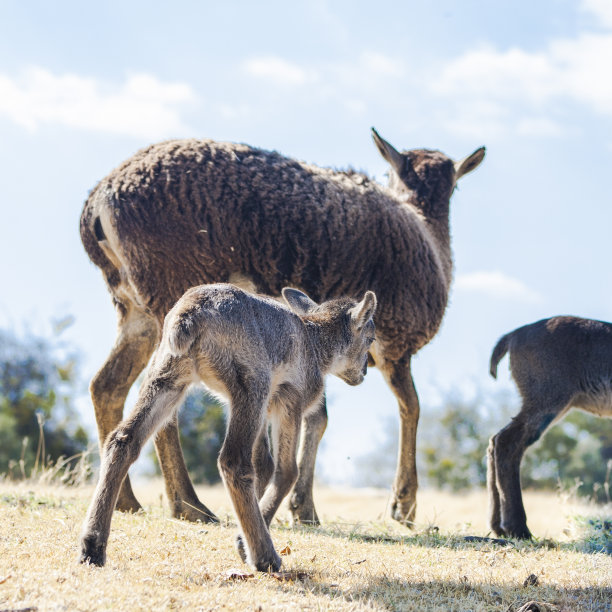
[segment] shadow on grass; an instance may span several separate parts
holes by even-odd
[[[612,520],[595,517],[573,517],[573,533],[575,537],[568,541],[559,542],[548,538],[528,540],[487,537],[459,534],[449,534],[441,533],[436,526],[421,532],[408,535],[391,534],[383,525],[336,523],[317,527],[306,526],[292,527],[287,524],[276,524],[277,529],[290,531],[297,529],[330,537],[368,543],[397,544],[433,548],[447,548],[455,550],[466,549],[482,550],[494,547],[508,547],[518,550],[530,550],[547,549],[586,553],[604,553],[612,556]]]
[[[331,603],[339,600],[368,607],[396,610],[490,610],[546,612],[557,612],[569,610],[594,611],[609,611],[612,598],[612,587],[589,587],[581,589],[563,589],[549,585],[527,586],[519,584],[502,586],[494,583],[472,582],[465,576],[452,580],[413,581],[387,577],[374,577],[352,587],[346,587],[327,581],[323,572],[300,581],[286,584],[285,588],[302,591],[306,589],[314,595],[329,598]],[[401,567],[395,567],[394,574],[401,573]]]

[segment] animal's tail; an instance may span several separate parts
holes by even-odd
[[[98,213],[95,206],[95,200],[98,196],[96,187],[92,192],[85,203],[80,220],[80,234],[83,245],[91,261],[102,270],[105,279],[111,292],[114,287],[120,283],[120,275],[119,270],[115,264],[111,261],[101,246],[101,243],[107,243],[107,238],[102,227]]]
[[[196,323],[192,312],[184,312],[173,322],[168,334],[168,340],[169,346],[173,354],[177,356],[184,355],[189,351],[195,340],[196,334],[194,334],[196,327]]]
[[[490,373],[493,378],[497,378],[497,367],[500,360],[504,357],[507,352],[509,348],[509,342],[513,333],[513,331],[501,337],[494,348],[490,360]]]

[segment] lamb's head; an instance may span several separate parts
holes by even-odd
[[[318,331],[315,337],[322,360],[321,366],[325,373],[332,373],[350,385],[357,385],[362,382],[367,371],[368,359],[368,352],[375,339],[375,327],[373,318],[376,307],[376,295],[371,291],[367,291],[360,302],[347,298],[343,298],[326,301],[319,305],[302,292],[291,288],[284,288],[282,294],[289,307],[306,322],[311,322]]]
[[[419,207],[427,217],[437,218],[447,217],[449,200],[459,178],[477,168],[485,156],[485,148],[481,147],[465,158],[456,162],[441,152],[421,149],[399,152],[372,128],[373,139],[381,155],[392,167],[389,177],[389,187],[399,195],[404,196],[413,204]]]

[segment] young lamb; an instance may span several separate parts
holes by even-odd
[[[521,327],[503,336],[494,348],[490,363],[490,374],[496,378],[498,362],[509,352],[511,373],[522,398],[521,410],[508,425],[491,438],[488,450],[488,465],[489,521],[491,529],[497,534],[520,538],[531,538],[527,525],[520,484],[520,464],[525,449],[539,439],[546,429],[563,418],[573,406],[601,417],[612,417],[612,324],[605,322],[569,316],[556,316]]]
[[[240,525],[238,549],[243,559],[258,570],[279,570],[282,561],[274,549],[268,528],[277,509],[297,478],[296,448],[301,419],[321,401],[325,374],[333,373],[352,386],[360,384],[366,374],[368,350],[375,338],[373,317],[376,306],[376,295],[368,290],[360,303],[348,298],[331,300],[318,305],[302,292],[287,288],[281,291],[288,307],[273,299],[252,295],[230,284],[201,285],[188,290],[166,316],[160,344],[148,369],[132,414],[111,433],[104,446],[100,478],[83,527],[80,561],[104,565],[111,519],[122,481],[147,439],[154,433],[170,423],[176,424],[177,413],[186,390],[194,382],[203,381],[208,388],[229,399],[229,414],[226,434],[218,463]],[[270,421],[274,459],[269,456],[267,426]]]
[[[452,274],[449,222],[449,200],[458,179],[475,169],[484,158],[484,147],[457,163],[438,151],[416,150],[399,152],[373,130],[374,142],[391,167],[388,188],[361,174],[320,168],[246,145],[192,139],[168,141],[144,149],[118,167],[95,187],[85,204],[81,218],[81,238],[91,260],[102,270],[118,314],[118,332],[114,348],[90,385],[101,442],[122,419],[124,401],[131,386],[145,366],[158,342],[164,316],[189,287],[212,282],[229,282],[276,297],[284,286],[296,286],[318,301],[347,295],[356,298],[370,288],[377,294],[377,339],[370,352],[371,364],[379,367],[398,400],[401,423],[398,464],[391,507],[393,518],[409,524],[415,513],[417,481],[415,451],[419,404],[411,373],[411,357],[437,333],[445,311]],[[172,422],[155,439],[173,515],[193,520],[215,520],[214,514],[198,500],[188,475],[180,447],[177,427]],[[328,422],[325,402],[304,416],[299,454],[299,474],[290,503],[295,521],[319,523],[311,493],[317,447]],[[141,508],[126,476],[116,508],[135,511]]]

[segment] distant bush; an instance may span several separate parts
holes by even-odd
[[[39,337],[19,338],[10,331],[0,329],[0,474],[5,473],[11,478],[30,477],[32,470],[41,469],[49,463],[56,463],[62,458],[76,457],[85,451],[88,445],[88,436],[81,424],[74,404],[77,394],[77,357],[57,341]]]

